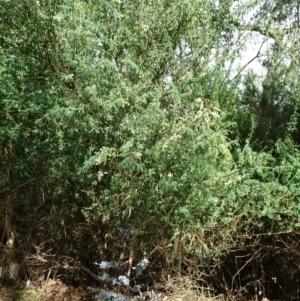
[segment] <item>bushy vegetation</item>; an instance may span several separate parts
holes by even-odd
[[[299,5],[297,1],[224,1],[219,4],[215,1],[182,1],[52,0],[38,1],[27,0],[20,2],[2,0],[0,12],[0,183],[1,187],[0,224],[3,279],[24,278],[38,279],[42,274],[62,272],[65,278],[80,281],[77,276],[88,275],[95,279],[94,261],[125,259],[136,262],[147,256],[152,263],[152,278],[159,278],[167,269],[193,275],[200,286],[207,285],[214,288],[215,292],[237,297],[242,295],[255,296],[260,292],[267,297],[297,298],[299,273],[300,184],[299,121]],[[266,73],[262,76],[237,68],[236,60],[243,54],[243,50],[259,34],[271,43],[261,59]]]

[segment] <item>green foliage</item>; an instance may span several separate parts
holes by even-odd
[[[243,81],[240,75],[229,81],[228,61],[232,61],[239,48],[230,57],[230,48],[237,30],[245,27],[237,23],[240,16],[257,4],[244,4],[231,13],[231,2],[219,6],[213,1],[102,1],[54,1],[34,2],[27,0],[14,6],[13,2],[7,1],[1,10],[0,61],[0,177],[2,208],[11,208],[10,215],[2,213],[0,227],[5,232],[5,220],[10,219],[18,236],[22,259],[36,246],[60,255],[70,256],[89,266],[96,260],[128,256],[135,249],[137,260],[145,254],[160,258],[166,266],[169,261],[174,269],[192,269],[199,264],[207,269],[225,262],[225,269],[235,272],[229,256],[243,256],[243,252],[256,252],[261,264],[271,246],[280,247],[283,242],[292,250],[299,246],[296,240],[300,216],[297,204],[299,197],[299,110],[295,50],[291,47],[287,53],[292,57],[290,65],[281,59],[286,53],[275,49],[268,59],[268,74],[262,82],[250,72]],[[127,229],[125,236],[117,228]],[[245,277],[253,274],[245,270]],[[219,281],[219,275],[211,273]]]

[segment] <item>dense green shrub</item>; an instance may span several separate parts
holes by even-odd
[[[94,269],[95,260],[125,258],[137,261],[147,255],[153,263],[153,269],[171,268],[176,271],[192,273],[216,288],[237,295],[248,290],[252,296],[263,286],[265,295],[271,290],[279,294],[296,295],[286,279],[296,286],[298,257],[299,199],[298,98],[297,47],[283,47],[281,27],[285,17],[277,15],[278,6],[269,8],[279,32],[261,27],[270,19],[260,18],[265,8],[259,6],[257,18],[252,26],[239,23],[254,6],[248,3],[232,8],[234,1],[218,5],[214,1],[196,2],[190,1],[176,2],[156,0],[147,2],[133,1],[51,1],[35,2],[28,0],[16,5],[8,0],[1,11],[0,59],[0,154],[1,214],[0,218],[1,244],[7,249],[12,240],[11,252],[2,253],[13,262],[24,263],[24,275],[38,278],[42,272],[36,267],[45,263],[54,270],[63,269],[75,274],[73,267]],[[228,62],[234,62],[246,41],[233,48],[238,31],[245,33],[257,32],[275,40],[276,46],[266,59],[267,74],[262,81],[251,72],[244,78],[228,69]],[[293,29],[285,37],[296,38]]]

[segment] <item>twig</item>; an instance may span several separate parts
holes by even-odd
[[[36,297],[36,301],[39,301],[42,295],[45,291],[48,283],[50,274],[51,272],[51,268],[50,268],[48,273],[46,281],[41,292],[37,298]]]

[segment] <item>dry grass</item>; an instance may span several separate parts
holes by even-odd
[[[225,297],[223,295],[217,296],[212,296],[210,292],[212,291],[208,288],[199,288],[199,286],[195,280],[188,276],[175,276],[177,277],[169,278],[167,282],[165,287],[167,292],[167,296],[166,300],[171,301],[225,301]]]
[[[49,279],[48,282],[42,283],[31,288],[9,287],[0,287],[0,301],[92,301],[97,300],[92,296],[90,296],[87,292],[83,292],[78,289],[68,286],[64,285],[59,281]]]

